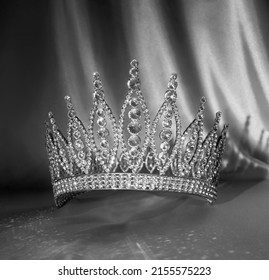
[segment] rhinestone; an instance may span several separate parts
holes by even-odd
[[[85,153],[83,151],[79,151],[78,156],[78,157],[80,160],[84,160],[85,156]]]
[[[129,124],[128,127],[128,131],[132,134],[136,134],[140,132],[142,128],[140,123],[136,122],[133,122]]]
[[[140,118],[141,116],[141,110],[137,108],[133,108],[135,109],[130,110],[128,114],[129,118],[132,119],[136,120]]]
[[[161,161],[164,162],[168,159],[168,154],[165,152],[161,152],[158,156]]]
[[[165,113],[165,118],[171,118],[173,115],[173,110],[170,108],[168,108]]]
[[[171,128],[172,124],[172,120],[171,119],[167,119],[167,118],[162,121],[162,126],[166,128]]]
[[[75,130],[73,134],[73,135],[75,139],[79,139],[81,135],[79,131],[77,130]]]
[[[168,83],[168,88],[172,90],[175,90],[177,88],[178,84],[175,80],[173,80]]]
[[[137,68],[138,66],[138,61],[135,59],[133,59],[130,64],[132,67]]]
[[[64,157],[65,156],[65,152],[64,149],[60,149],[59,152],[60,156]]]
[[[94,79],[96,80],[100,79],[100,74],[98,72],[94,72],[93,75]]]
[[[97,112],[96,113],[98,117],[105,117],[105,110],[102,108],[98,108]]]
[[[128,87],[132,89],[136,89],[138,86],[138,82],[139,82],[138,78],[133,78],[129,79],[129,80],[127,84]]]
[[[93,83],[95,88],[100,89],[102,88],[102,84],[100,80],[95,80]]]
[[[77,139],[74,144],[75,145],[75,149],[79,151],[83,149],[84,147],[84,145],[81,139]]]
[[[166,129],[165,129],[161,131],[160,134],[160,139],[163,141],[170,141],[172,137],[172,132],[170,130]]]
[[[105,100],[104,99],[104,91],[102,90],[96,90],[94,93],[94,98],[99,101]]]
[[[106,119],[102,117],[97,119],[97,124],[101,127],[105,127],[106,125]]]
[[[131,148],[129,152],[130,156],[134,158],[138,156],[141,151],[141,148],[138,146]]]
[[[141,142],[141,138],[137,135],[133,135],[129,137],[128,142],[129,146],[133,146],[131,147],[138,146]]]
[[[175,90],[167,90],[165,94],[165,97],[168,101],[173,102],[176,100],[177,96],[177,94]]]
[[[129,72],[129,74],[133,76],[137,76],[138,74],[138,69],[136,68],[131,68]]]
[[[168,142],[164,142],[162,143],[161,143],[160,147],[162,151],[166,152],[167,151],[170,149],[170,146]]]
[[[102,151],[101,155],[103,159],[108,159],[109,155],[108,151],[104,151],[106,150]]]
[[[128,162],[124,154],[122,154],[120,160],[120,166],[123,172],[127,172],[127,171],[129,167]]]
[[[129,105],[133,107],[137,107],[140,103],[141,102],[137,99],[139,98],[134,97],[129,100]]]
[[[104,141],[103,139],[100,143],[100,147],[103,149],[108,149],[109,147],[109,142],[108,141],[104,139]]]
[[[103,127],[99,129],[98,129],[97,133],[98,137],[103,138],[105,138],[109,136],[109,132],[107,128],[103,128]]]
[[[153,153],[149,153],[147,156],[146,161],[145,160],[146,168],[150,171],[148,172],[152,172],[156,166],[156,165]]]

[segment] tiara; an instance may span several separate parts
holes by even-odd
[[[129,190],[152,191],[171,191],[199,196],[212,203],[216,200],[218,179],[224,150],[228,125],[224,125],[222,131],[218,134],[221,113],[217,112],[213,127],[204,139],[203,134],[203,114],[206,98],[202,96],[199,109],[194,120],[190,124],[185,131],[181,131],[181,121],[178,107],[176,103],[177,74],[171,75],[164,97],[164,101],[152,122],[148,108],[141,92],[138,65],[137,60],[131,61],[130,77],[128,81],[128,92],[122,107],[118,123],[106,101],[102,84],[98,73],[93,73],[93,106],[89,116],[89,124],[87,129],[78,117],[69,95],[65,97],[68,114],[68,126],[67,139],[59,130],[52,113],[48,113],[50,122],[46,122],[46,145],[56,207],[60,207],[76,195],[93,190]]]

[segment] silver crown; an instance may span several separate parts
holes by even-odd
[[[206,199],[209,203],[213,203],[217,197],[217,185],[225,144],[228,125],[224,125],[222,131],[218,133],[219,124],[221,113],[217,112],[213,127],[205,138],[203,138],[203,112],[206,99],[202,98],[196,117],[183,133],[181,129],[181,120],[176,102],[177,74],[172,74],[170,78],[163,103],[152,123],[150,119],[150,114],[144,98],[141,92],[138,65],[137,60],[131,61],[130,77],[128,84],[128,92],[122,107],[118,123],[106,101],[101,80],[98,73],[94,73],[93,78],[94,91],[93,106],[90,113],[88,129],[85,127],[77,115],[72,104],[70,96],[65,97],[68,113],[68,133],[66,139],[58,128],[52,113],[49,113],[50,124],[46,121],[46,144],[56,206],[60,207],[76,195],[93,190],[119,190],[170,191],[197,195]]]

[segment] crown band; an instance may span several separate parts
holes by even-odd
[[[165,191],[176,192],[195,195],[206,199],[209,203],[213,203],[216,200],[217,196],[216,188],[204,180],[171,177],[167,176],[161,176],[153,174],[143,174],[121,173],[99,173],[101,174],[84,175],[74,178],[67,178],[59,181],[54,184],[54,193],[56,205],[60,206],[64,204],[69,200],[75,196],[82,193],[95,190],[126,190],[149,191]]]

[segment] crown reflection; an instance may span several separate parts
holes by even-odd
[[[150,121],[150,113],[140,88],[138,62],[134,59],[131,63],[130,76],[128,83],[128,92],[120,113],[119,121],[116,121],[112,111],[106,101],[102,83],[98,73],[93,74],[93,104],[89,118],[89,124],[86,128],[77,115],[69,96],[65,97],[68,113],[68,125],[67,138],[65,138],[58,128],[52,113],[49,113],[50,124],[46,122],[46,144],[49,160],[49,165],[52,181],[56,206],[60,207],[73,197],[81,193],[93,190],[121,189],[128,190],[171,191],[191,194],[201,196],[211,203],[217,198],[216,188],[224,150],[227,130],[227,125],[218,133],[221,112],[216,113],[216,117],[212,128],[204,139],[203,131],[204,107],[206,101],[205,97],[202,98],[195,118],[184,132],[181,128],[181,121],[178,107],[176,103],[177,97],[177,75],[172,73],[164,97],[164,101],[154,119]]]

